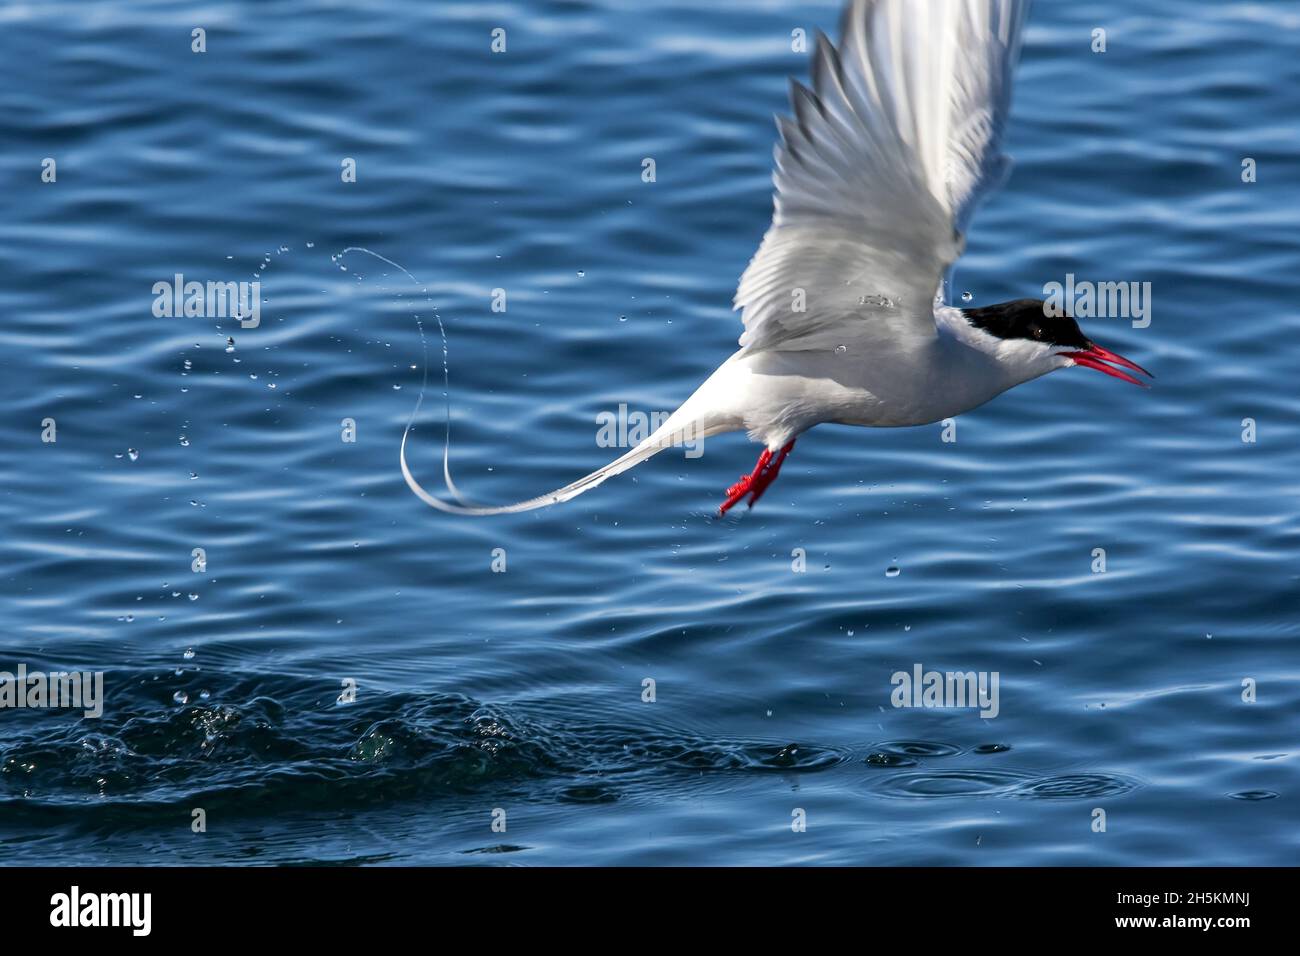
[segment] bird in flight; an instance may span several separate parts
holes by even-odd
[[[404,480],[421,501],[446,512],[479,515],[522,512],[570,500],[669,447],[740,429],[764,446],[754,468],[728,489],[719,516],[746,498],[751,508],[777,477],[798,436],[821,422],[886,428],[930,424],[972,410],[1011,388],[1058,369],[1080,365],[1135,384],[1146,384],[1123,369],[1150,376],[1141,366],[1093,342],[1068,315],[1044,300],[1027,298],[978,308],[957,308],[944,302],[945,277],[963,250],[965,226],[980,199],[1003,180],[1011,163],[1000,151],[1028,0],[851,0],[844,10],[838,47],[818,32],[810,87],[792,82],[792,117],[778,117],[773,222],[740,280],[734,300],[745,326],[737,350],[650,436],[618,459],[567,486],[528,500],[501,506],[479,506],[463,500],[451,479],[444,445],[444,479],[458,504],[433,497],[408,470],[403,436],[400,458]]]

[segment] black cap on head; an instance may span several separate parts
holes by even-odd
[[[1052,314],[1055,310],[1049,310],[1044,300],[1025,298],[983,307],[962,309],[963,314],[971,324],[994,336],[1004,339],[1025,339],[1050,345],[1086,350],[1091,344],[1072,317],[1062,314]]]

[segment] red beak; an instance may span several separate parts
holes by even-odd
[[[1091,343],[1089,349],[1061,354],[1071,359],[1078,365],[1099,370],[1106,374],[1143,387],[1149,387],[1148,383],[1142,381],[1112,366],[1120,366],[1131,369],[1149,377],[1153,377],[1150,372],[1128,359],[1098,345]]]

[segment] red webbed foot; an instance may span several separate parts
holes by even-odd
[[[795,444],[794,440],[790,440],[774,457],[770,449],[765,449],[759,457],[754,470],[749,475],[742,475],[739,481],[728,488],[726,499],[719,509],[719,518],[748,494],[750,498],[747,506],[751,508],[778,476],[783,462]]]

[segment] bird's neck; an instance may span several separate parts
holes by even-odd
[[[1049,349],[1031,341],[1000,338],[973,324],[960,309],[944,306],[936,310],[936,318],[946,362],[951,363],[954,375],[964,376],[988,393],[983,402],[1003,391],[1041,376],[1058,366]]]

